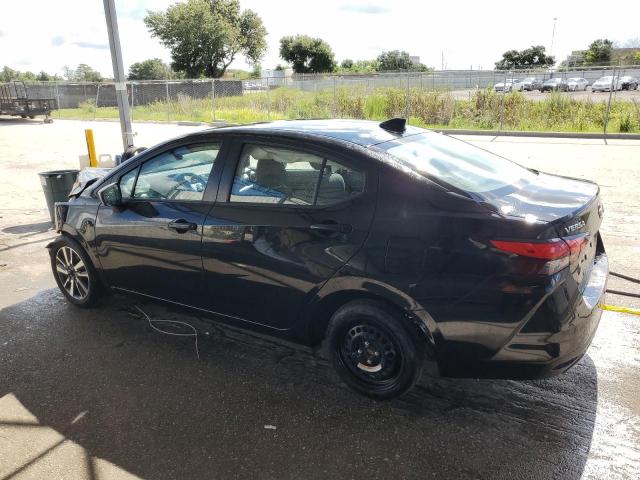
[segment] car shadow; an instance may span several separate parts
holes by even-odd
[[[113,297],[98,309],[82,310],[69,305],[57,290],[46,290],[28,300],[0,310],[0,397],[11,394],[40,421],[83,447],[92,458],[100,458],[143,478],[428,478],[549,478],[580,479],[590,448],[597,408],[597,371],[588,355],[566,375],[539,381],[423,379],[411,393],[391,402],[374,402],[345,388],[326,361],[305,348],[243,331],[126,298]],[[186,321],[199,327],[198,360],[193,338],[162,335],[154,331],[133,306],[138,305],[152,318]]]
[[[4,228],[1,231],[8,234],[15,235],[19,235],[23,238],[28,236],[35,235],[49,231],[53,228],[51,221],[46,221],[37,223],[25,224],[17,225]]]

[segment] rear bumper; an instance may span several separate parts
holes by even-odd
[[[501,349],[489,359],[466,362],[451,361],[451,357],[439,365],[443,376],[482,378],[536,379],[557,375],[568,370],[580,360],[587,350],[596,332],[602,313],[600,305],[604,302],[609,268],[607,255],[602,251],[596,258],[587,284],[568,315],[559,321],[550,317],[550,309],[540,309],[536,315],[549,315],[548,323],[550,327],[547,332],[536,329],[527,330],[526,325],[518,330]],[[565,295],[564,290],[559,289],[553,295]],[[553,302],[554,298],[550,297],[546,302]]]

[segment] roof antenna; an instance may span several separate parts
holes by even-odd
[[[393,133],[400,134],[404,133],[406,129],[406,124],[407,120],[404,118],[393,118],[382,122],[378,125],[384,130]]]

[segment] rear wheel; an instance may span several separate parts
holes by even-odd
[[[357,392],[378,400],[395,398],[411,389],[421,376],[425,353],[424,344],[417,332],[413,334],[399,314],[381,302],[369,300],[357,300],[344,305],[333,316],[329,324],[328,341],[329,352],[334,366],[344,382]]]
[[[60,290],[72,304],[86,308],[94,306],[100,296],[100,285],[94,268],[90,260],[80,245],[70,238],[63,237],[50,249],[51,263],[54,276]]]

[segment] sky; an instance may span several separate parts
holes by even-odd
[[[348,58],[355,60],[375,58],[382,50],[406,50],[430,67],[454,69],[491,69],[504,51],[542,44],[550,51],[554,21],[556,25],[552,52],[560,61],[573,50],[586,48],[593,39],[605,37],[622,43],[628,39],[640,37],[640,1],[625,0],[604,9],[601,0],[582,0],[578,2],[546,2],[544,9],[525,2],[466,1],[436,2],[409,0],[321,0],[241,0],[241,8],[251,8],[261,17],[268,32],[268,50],[262,62],[263,69],[272,68],[283,61],[278,58],[279,38],[300,33],[323,38],[331,45],[338,61]],[[19,70],[62,74],[64,65],[74,67],[81,63],[89,64],[107,77],[113,76],[102,0],[3,0],[0,21],[0,68],[5,65]],[[157,39],[151,37],[142,20],[148,10],[164,10],[177,0],[116,0],[125,70],[133,63],[155,57],[170,63],[170,54]],[[230,68],[251,68],[243,60],[239,59]]]

